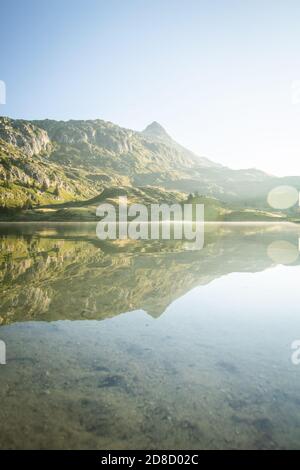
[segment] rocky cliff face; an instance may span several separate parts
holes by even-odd
[[[50,152],[52,147],[50,139],[46,131],[35,126],[28,122],[21,120],[12,120],[8,118],[0,118],[0,139],[11,145],[20,149],[25,155],[29,156],[38,155],[43,152],[45,153]]]
[[[116,153],[124,153],[132,151],[132,141],[133,131],[123,129],[110,123],[101,120],[89,121],[70,121],[66,122],[46,120],[44,121],[36,121],[35,124],[46,131],[51,140],[64,145],[87,147],[92,150],[94,146],[100,148],[104,151],[110,151]]]

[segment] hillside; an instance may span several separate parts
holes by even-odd
[[[267,204],[267,196],[269,191],[276,186],[283,184],[291,184],[300,190],[300,177],[276,178],[255,169],[243,170],[233,170],[196,155],[173,140],[157,122],[153,122],[142,132],[122,128],[112,123],[101,120],[76,121],[72,120],[67,122],[50,120],[36,121],[15,120],[3,117],[0,120],[0,206],[2,219],[13,218],[54,219],[69,218],[89,218],[93,216],[95,198],[106,195],[108,189],[115,193],[121,188],[131,198],[135,199],[138,190],[138,202],[153,202],[184,201],[190,193],[198,193],[213,200],[222,209],[224,205],[230,206],[235,215],[233,219],[255,217],[256,210],[263,214],[270,209]],[[278,215],[298,217],[298,212],[293,210],[288,213]],[[270,217],[277,216],[273,212]]]

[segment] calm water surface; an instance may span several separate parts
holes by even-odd
[[[0,280],[0,339],[6,342],[8,363],[0,368],[0,448],[168,449],[300,448],[300,366],[293,365],[291,343],[300,338],[300,260],[298,246],[300,227],[291,225],[254,224],[244,225],[206,225],[204,250],[190,252],[188,244],[178,242],[140,242],[104,243],[97,240],[94,225],[0,224]]]

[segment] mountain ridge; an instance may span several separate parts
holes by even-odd
[[[169,192],[178,192],[180,201],[184,194],[196,193],[232,204],[261,209],[270,209],[267,205],[267,194],[275,186],[292,182],[300,191],[300,177],[276,178],[257,169],[234,170],[197,155],[176,142],[157,121],[153,121],[142,131],[127,129],[102,119],[57,121],[49,119],[35,120],[12,119],[8,117],[0,117],[0,204],[2,208],[27,208],[74,201],[84,201],[94,198],[108,188],[125,187],[129,192],[136,188],[160,188],[159,199],[164,193],[167,198]]]

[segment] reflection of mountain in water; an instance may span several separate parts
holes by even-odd
[[[296,226],[278,225],[246,225],[224,226],[207,225],[204,248],[199,251],[188,251],[185,244],[179,241],[161,242],[142,242],[104,243],[97,240],[94,227],[46,227],[27,225],[28,226],[1,227],[1,268],[0,272],[2,288],[0,300],[0,320],[2,324],[33,319],[50,321],[62,319],[101,319],[114,316],[127,311],[142,309],[154,316],[160,315],[170,303],[196,286],[204,285],[221,276],[233,272],[252,272],[261,271],[275,264],[267,255],[268,245],[277,240],[286,240],[297,246],[299,230]]]

